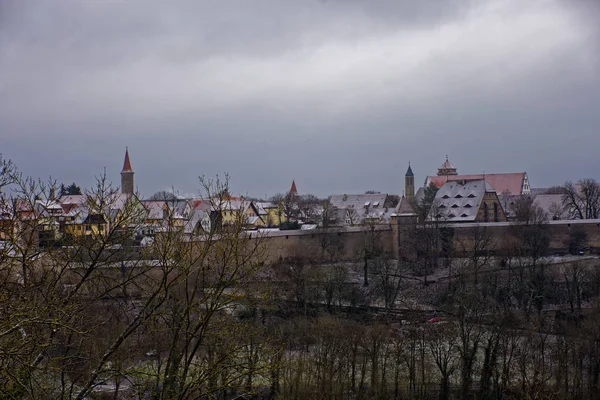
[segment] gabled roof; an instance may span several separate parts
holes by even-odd
[[[359,209],[364,208],[369,202],[368,206],[383,207],[387,198],[387,194],[376,193],[376,194],[338,195],[332,195],[329,199],[330,205],[335,207],[344,209],[349,208]]]
[[[453,222],[475,221],[482,200],[485,193],[495,192],[494,188],[489,185],[485,180],[474,180],[463,182],[451,181],[444,184],[437,192],[435,198],[434,205],[430,211],[429,219],[441,219]]]
[[[387,194],[376,193],[376,194],[340,195],[332,195],[329,199],[329,204],[337,210],[337,217],[338,221],[344,221],[348,215],[352,215],[355,223],[363,223],[366,219],[371,220],[376,219],[386,223],[394,212],[394,208],[386,207]]]
[[[441,188],[446,182],[459,181],[472,181],[485,179],[495,190],[499,194],[503,194],[518,195],[522,194],[523,186],[523,182],[526,176],[526,172],[522,172],[518,173],[481,174],[445,176],[428,176],[425,183],[425,187],[429,186],[430,183],[434,183],[436,187]]]
[[[64,206],[65,205],[81,205],[85,203],[88,196],[84,195],[65,195],[60,197],[58,201]]]
[[[415,210],[406,197],[402,196],[402,197],[398,203],[394,211],[396,215],[411,215],[415,214]]]
[[[148,211],[147,219],[156,220],[162,220],[164,215],[163,211],[166,206],[166,202],[161,200],[159,201],[145,201],[142,203]]]

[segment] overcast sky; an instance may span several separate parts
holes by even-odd
[[[23,173],[91,186],[103,167],[118,186],[125,148],[129,146],[137,187],[145,196],[172,186],[185,193],[197,193],[197,176],[230,173],[233,193],[263,196],[287,191],[293,178],[302,194],[360,193],[370,189],[402,194],[404,173],[410,160],[419,184],[444,161],[446,153],[461,173],[527,172],[533,187],[544,187],[586,177],[600,179],[600,2],[594,0],[487,0],[238,0],[189,1],[139,0],[0,0],[0,153],[16,162]]]

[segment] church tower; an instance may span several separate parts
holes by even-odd
[[[414,201],[415,188],[414,185],[414,175],[409,162],[409,165],[405,175],[404,190],[405,195],[406,199],[410,202]]]
[[[132,169],[128,152],[128,149],[126,148],[125,158],[123,168],[121,172],[121,193],[131,195],[134,193],[134,172]]]

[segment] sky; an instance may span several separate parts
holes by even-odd
[[[125,148],[129,148],[137,189],[145,196],[171,187],[184,194],[198,195],[198,177],[229,174],[232,192],[262,198],[288,190],[294,179],[300,193],[329,194],[362,193],[368,190],[402,194],[404,177],[409,161],[419,184],[449,157],[460,173],[527,172],[533,187],[545,187],[583,178],[600,178],[600,2],[593,0],[210,0],[65,0],[46,1],[1,0],[0,5],[0,154],[14,161],[24,174],[90,187],[104,170],[118,186]]]

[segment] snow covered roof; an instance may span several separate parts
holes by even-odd
[[[475,221],[482,200],[485,193],[495,192],[494,188],[484,180],[463,182],[451,181],[444,184],[437,192],[435,198],[429,217],[431,219],[441,219],[454,222]]]

